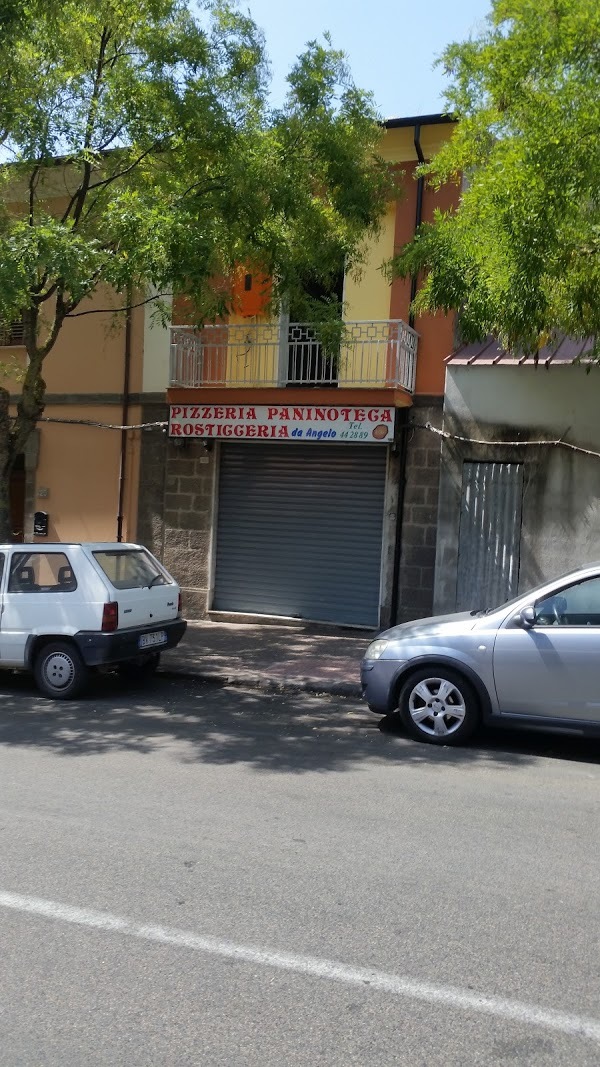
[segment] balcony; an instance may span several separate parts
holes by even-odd
[[[416,368],[417,333],[401,320],[344,322],[336,342],[322,343],[312,325],[284,321],[261,324],[251,323],[211,325],[198,329],[182,326],[171,327],[170,388],[214,389],[218,387],[245,388],[277,388],[294,387],[403,390],[409,394],[413,394]]]

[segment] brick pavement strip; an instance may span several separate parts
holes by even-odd
[[[306,627],[293,628],[244,624],[225,624],[197,623],[191,625],[181,646],[164,654],[162,661],[162,673],[199,678],[203,680],[226,682],[233,685],[248,685],[270,691],[288,690],[329,693],[353,697],[360,696],[359,670],[361,657],[370,637],[368,633],[357,635],[342,631],[319,631]]]

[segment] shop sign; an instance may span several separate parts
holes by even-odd
[[[339,443],[389,443],[393,438],[395,409],[386,407],[321,405],[317,406],[268,405],[170,405],[169,436],[178,439],[203,438],[274,441],[335,441]]]

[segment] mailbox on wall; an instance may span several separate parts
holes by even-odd
[[[41,511],[37,511],[34,515],[34,536],[44,537],[48,537],[48,528],[49,520],[48,513]]]

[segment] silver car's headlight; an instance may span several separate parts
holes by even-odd
[[[377,639],[370,644],[367,649],[364,658],[367,660],[375,660],[379,659],[388,646],[389,642],[384,639]]]

